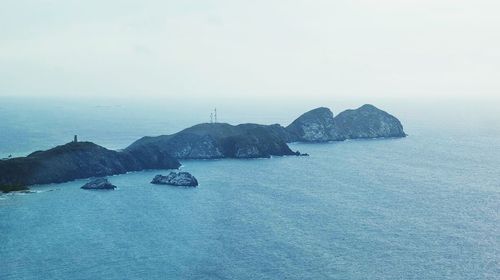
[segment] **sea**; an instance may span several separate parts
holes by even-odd
[[[33,193],[13,193],[0,195],[0,280],[34,279],[430,279],[500,279],[500,118],[497,113],[499,103],[464,100],[411,101],[370,99],[369,102],[397,116],[403,124],[408,137],[399,139],[374,139],[314,144],[292,143],[290,148],[311,155],[307,157],[274,157],[266,159],[183,160],[181,170],[191,172],[201,184],[196,189],[153,185],[149,183],[156,174],[166,174],[170,170],[150,170],[108,177],[119,188],[114,191],[90,191],[79,189],[88,179],[58,184],[32,186]],[[188,126],[208,121],[212,109],[217,106],[219,121],[235,124],[247,122],[288,124],[300,114],[317,106],[331,107],[336,115],[341,110],[362,106],[363,100],[290,100],[242,102],[235,100],[213,104],[210,100],[185,102],[181,99],[149,100],[83,99],[1,97],[0,102],[0,158],[22,156],[71,141],[76,134],[81,141],[92,141],[111,149],[121,149],[143,136],[174,133]]]

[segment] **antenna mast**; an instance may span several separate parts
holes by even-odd
[[[214,111],[214,115],[215,123],[217,123],[217,110],[215,107]]]

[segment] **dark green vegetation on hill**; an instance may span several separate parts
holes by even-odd
[[[27,156],[0,161],[0,186],[23,186],[36,184],[57,183],[84,178],[105,176],[125,173],[129,171],[136,171],[150,168],[167,169],[180,167],[180,163],[167,154],[157,151],[154,155],[147,158],[143,157],[138,153],[119,152],[110,150],[90,142],[73,142],[56,147],[46,151],[37,151]]]
[[[397,118],[371,105],[365,105],[357,109],[345,111],[336,116],[327,108],[322,107],[310,111],[302,115],[285,128],[278,124],[270,125],[248,124],[232,125],[223,123],[199,124],[174,134],[154,137],[143,137],[122,151],[113,151],[89,142],[73,142],[44,151],[34,152],[28,156],[0,161],[0,190],[11,190],[18,186],[63,182],[81,178],[100,177],[134,171],[149,169],[175,169],[180,166],[179,159],[251,158],[266,158],[271,156],[300,155],[300,153],[292,151],[286,143],[293,142],[315,142],[338,141],[349,139],[391,137],[406,137],[402,126]]]
[[[30,189],[25,186],[24,186],[16,185],[18,186],[12,185],[0,185],[0,192],[5,193],[7,193],[15,191],[22,191]]]
[[[226,158],[264,158],[272,156],[297,155],[298,153],[292,151],[286,143],[284,138],[288,135],[281,126],[277,125],[240,124],[235,126],[223,123],[204,123],[191,127],[172,135],[168,135],[153,137],[145,137],[137,141],[127,148],[126,150],[132,153],[153,147],[168,153],[178,159],[203,159]]]

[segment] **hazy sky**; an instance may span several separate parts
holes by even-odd
[[[500,95],[500,1],[496,0],[294,0],[256,0],[248,1],[226,0],[173,1],[87,0],[0,0],[0,95],[73,96],[180,96],[201,98],[230,96],[287,98],[358,97],[492,97]]]

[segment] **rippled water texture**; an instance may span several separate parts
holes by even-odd
[[[155,175],[166,171],[146,171],[110,177],[110,181],[120,188],[115,191],[86,191],[79,189],[87,180],[33,187],[39,193],[0,196],[0,279],[294,279],[498,279],[500,244],[499,232],[500,184],[500,141],[497,135],[476,135],[473,140],[443,131],[436,133],[415,126],[406,131],[411,135],[404,139],[353,141],[324,144],[292,144],[293,149],[309,153],[311,157],[292,157],[246,160],[184,161],[182,169],[195,175],[200,183],[199,188],[180,188],[148,184]]]

